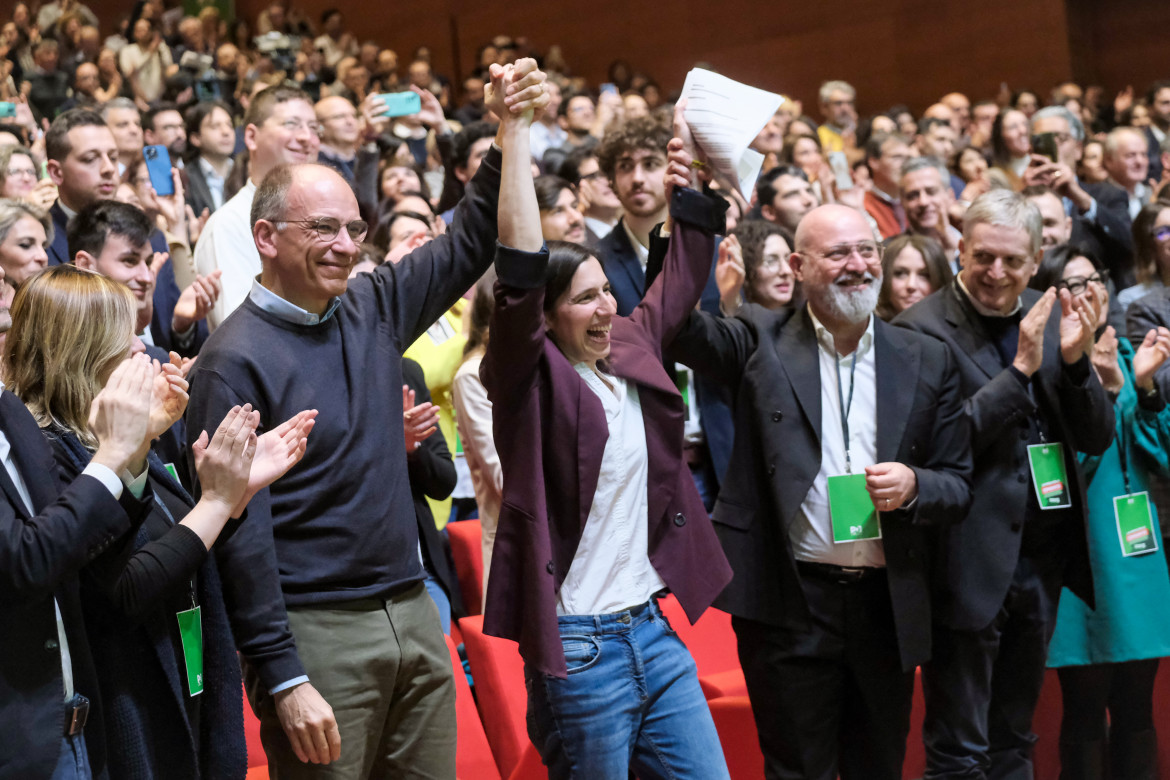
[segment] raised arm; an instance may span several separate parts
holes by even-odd
[[[394,332],[400,350],[404,350],[465,293],[493,262],[499,229],[497,218],[501,197],[513,198],[502,191],[516,185],[504,184],[503,169],[511,152],[512,141],[528,131],[536,112],[542,111],[549,99],[544,90],[545,76],[531,59],[521,59],[508,71],[501,67],[493,78],[500,89],[488,87],[485,99],[487,107],[502,118],[492,150],[486,155],[456,209],[454,219],[448,232],[407,255],[397,266],[384,265],[368,277],[386,298],[385,309],[396,321]],[[528,148],[526,144],[522,153],[528,160]],[[529,171],[527,187],[532,187]],[[498,74],[509,73],[505,80]]]

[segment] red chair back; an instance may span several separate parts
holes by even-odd
[[[481,525],[479,519],[449,523],[446,527],[448,537],[464,603],[469,615],[482,615],[484,569],[481,542]]]
[[[731,780],[762,780],[764,776],[764,761],[749,700],[745,697],[723,697],[708,702],[714,723],[720,738]]]
[[[456,687],[457,743],[456,776],[468,780],[499,780],[500,775],[486,737],[460,658],[451,637],[445,637],[450,654]]]
[[[459,620],[475,685],[481,722],[501,777],[510,777],[530,742],[527,733],[526,720],[527,698],[522,662],[516,642],[483,634],[483,616],[474,616]]]

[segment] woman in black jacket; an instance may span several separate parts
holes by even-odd
[[[225,525],[239,517],[252,494],[281,475],[302,456],[313,414],[300,415],[261,439],[255,434],[259,415],[246,406],[233,409],[210,437],[205,430],[193,445],[202,495],[197,502],[182,488],[174,468],[148,449],[135,457],[129,490],[153,497],[153,509],[136,533],[119,540],[82,572],[82,603],[99,682],[98,700],[106,726],[106,752],[111,778],[243,778],[247,771],[240,675],[216,567],[208,552]],[[27,282],[13,303],[14,325],[8,336],[4,357],[6,382],[39,421],[65,477],[74,478],[91,461],[93,441],[87,414],[94,396],[119,360],[143,347],[132,331],[137,306],[127,288],[100,275],[66,265],[51,268]],[[186,382],[177,360],[157,378],[150,430],[156,436],[170,428],[186,408]]]

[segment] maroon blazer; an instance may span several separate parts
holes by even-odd
[[[500,247],[497,252],[496,304],[481,376],[493,404],[493,429],[503,475],[503,495],[489,581],[485,615],[485,632],[518,641],[525,661],[542,672],[563,677],[568,674],[556,620],[557,593],[571,565],[592,503],[608,431],[603,406],[544,330],[543,303],[547,252],[531,254]],[[676,192],[671,208],[676,220],[663,270],[630,317],[614,317],[608,371],[637,384],[645,427],[648,456],[648,543],[651,562],[693,623],[729,583],[732,574],[683,458],[684,404],[663,363],[663,353],[693,310],[707,280],[714,251],[714,233],[696,226],[710,210],[705,197],[693,191]]]

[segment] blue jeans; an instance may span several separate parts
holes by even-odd
[[[568,667],[567,679],[542,674],[526,666],[525,673],[528,696],[528,733],[540,753],[552,780],[579,778],[586,780],[627,780],[631,769],[642,780],[661,778],[690,778],[716,780],[729,778],[718,735],[697,678],[695,663],[664,617],[654,601],[623,611],[604,615],[559,617],[558,624]]]
[[[450,601],[446,593],[436,578],[428,572],[424,581],[425,589],[435,603],[439,613],[442,631],[446,635],[450,635],[452,618]]]
[[[61,751],[58,762],[51,776],[51,780],[89,780],[92,776],[83,733],[71,737],[67,736],[62,737]]]

